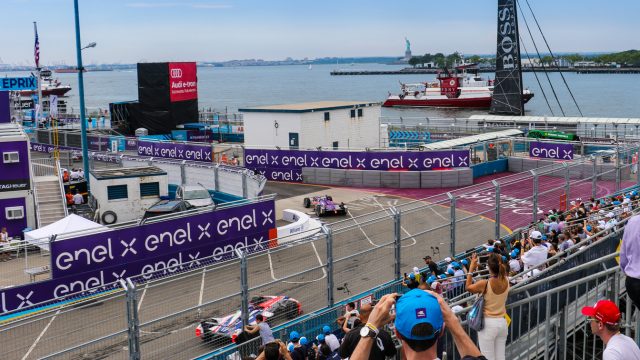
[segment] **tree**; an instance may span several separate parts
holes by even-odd
[[[474,55],[467,59],[472,63],[479,63],[483,60],[482,59],[481,57],[477,55]]]
[[[572,63],[578,62],[584,60],[584,56],[581,55],[576,53],[577,54],[569,54],[561,57]]]
[[[408,63],[415,68],[420,62],[421,64],[421,58],[419,57],[414,57],[416,56],[412,57],[408,60]]]
[[[548,55],[541,57],[541,62],[546,65],[551,65],[553,63],[554,59],[552,56]]]
[[[431,53],[426,53],[425,55],[421,57],[421,60],[422,64],[429,63],[433,61],[433,55],[429,54]]]
[[[454,53],[447,56],[446,57],[446,66],[451,67],[452,67],[461,60],[461,57],[459,53],[458,52],[454,52]]]
[[[433,57],[433,62],[439,67],[443,67],[445,66],[445,62],[446,60],[444,54],[440,53],[436,53]]]

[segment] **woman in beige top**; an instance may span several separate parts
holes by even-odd
[[[509,283],[506,275],[507,271],[505,264],[502,264],[501,257],[497,254],[491,253],[488,260],[488,266],[491,277],[487,280],[480,280],[474,283],[473,281],[472,274],[477,268],[478,262],[477,255],[473,254],[466,280],[466,290],[472,293],[480,294],[484,293],[484,329],[478,332],[478,341],[481,352],[488,360],[505,360],[505,349],[508,332],[506,317],[506,302],[509,290]]]

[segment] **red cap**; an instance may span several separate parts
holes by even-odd
[[[615,303],[609,300],[601,300],[596,303],[594,307],[583,307],[581,313],[586,316],[592,317],[602,322],[607,324],[614,325],[618,323],[621,317],[621,314],[619,309]]]

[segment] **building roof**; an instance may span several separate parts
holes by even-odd
[[[91,170],[91,175],[98,180],[122,178],[140,177],[155,176],[168,175],[165,171],[157,167],[153,166],[147,166],[143,167],[117,168],[101,169],[97,169]]]
[[[321,111],[326,111],[340,109],[347,109],[356,107],[360,108],[378,105],[381,103],[368,101],[319,101],[315,102],[312,102],[289,104],[271,105],[248,108],[243,108],[239,109],[239,112],[266,112],[289,113],[299,113]]]
[[[450,149],[451,148],[469,145],[479,142],[484,141],[523,135],[523,131],[515,129],[501,131],[484,133],[479,135],[469,136],[443,141],[422,145],[421,147],[428,150]]]

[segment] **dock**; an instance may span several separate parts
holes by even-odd
[[[334,70],[330,72],[331,75],[336,76],[376,75],[404,75],[427,74],[437,74],[440,69],[436,68],[406,68],[399,70]],[[636,67],[624,68],[599,67],[589,68],[565,68],[546,68],[546,71],[553,72],[573,72],[579,74],[640,74],[640,68]],[[543,72],[544,70],[540,68],[523,67],[522,72]],[[496,68],[483,68],[478,70],[481,73],[494,73]]]

